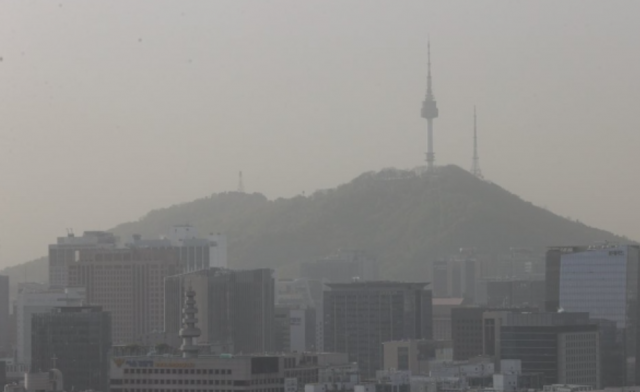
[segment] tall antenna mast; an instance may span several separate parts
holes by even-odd
[[[473,175],[480,179],[484,179],[480,168],[478,152],[477,139],[477,125],[476,108],[474,104],[474,119],[473,132],[474,130],[473,139],[473,150],[472,167],[471,171]]]
[[[243,181],[243,175],[241,170],[239,173],[239,177],[238,190],[236,190],[240,193],[245,193],[245,189]]]

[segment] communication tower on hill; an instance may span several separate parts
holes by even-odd
[[[435,165],[435,155],[433,147],[433,119],[438,117],[438,110],[436,101],[432,89],[431,67],[430,54],[430,40],[428,43],[428,64],[427,87],[426,95],[422,105],[421,116],[427,120],[427,150],[426,154],[427,168],[428,172],[433,172]]]
[[[477,139],[476,111],[476,107],[474,105],[474,123],[473,130],[474,128],[473,143],[473,151],[472,168],[471,170],[472,174],[478,178],[483,179],[483,176],[480,168],[478,152]]]
[[[239,178],[238,187],[237,191],[240,193],[245,193],[245,189],[243,181],[243,175],[241,170],[239,173]]]

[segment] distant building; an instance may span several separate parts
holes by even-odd
[[[429,374],[431,361],[446,360],[451,361],[451,352],[452,350],[450,341],[416,340],[410,340],[392,341],[383,343],[383,370],[391,370],[408,371],[412,375],[425,375]]]
[[[545,308],[545,284],[544,280],[525,280],[503,279],[479,279],[477,285],[476,304],[492,307],[525,307],[536,308],[543,312]]]
[[[112,359],[110,377],[110,392],[138,391],[141,385],[156,390],[171,392],[221,391],[252,392],[296,392],[302,390],[304,385],[318,383],[322,375],[341,375],[353,367],[347,360],[347,354],[329,353],[311,354],[307,353],[240,355],[225,354],[219,355],[202,355],[199,347],[195,344],[205,330],[200,330],[197,316],[203,308],[206,313],[208,306],[196,306],[196,297],[199,305],[202,299],[207,300],[205,290],[203,298],[197,295],[195,287],[185,287],[186,300],[183,302],[184,316],[179,334],[182,339],[181,356],[163,355],[155,355],[124,357],[116,357]]]
[[[0,275],[0,357],[7,356],[11,350],[9,339],[10,334],[9,332],[10,308],[9,299],[10,301],[9,288],[9,277],[7,276]]]
[[[163,327],[164,305],[163,307],[164,279],[180,272],[182,268],[175,249],[129,249],[93,249],[82,252],[80,262],[72,264],[69,268],[69,283],[73,286],[85,287],[88,303],[102,306],[104,310],[112,314],[112,337],[115,344],[144,344],[144,337],[153,331],[161,331]]]
[[[496,255],[488,256],[484,256],[480,262],[479,271],[479,276],[484,278],[506,280],[540,280],[544,279],[545,269],[545,258],[543,254],[528,248],[513,247]]]
[[[376,260],[362,251],[340,251],[335,254],[322,259],[310,262],[302,262],[300,269],[300,277],[308,279],[317,280],[335,283],[346,283],[351,282],[355,277],[363,281],[370,281],[378,279],[378,266]]]
[[[172,227],[171,235],[167,238],[155,239],[144,239],[139,235],[134,235],[131,242],[127,246],[135,248],[168,249],[176,249],[183,274],[209,268],[227,268],[227,246],[226,235],[210,233],[206,238],[199,237],[197,231],[193,226],[187,225],[178,225]]]
[[[526,373],[539,373],[543,374],[545,384],[561,383],[590,385],[597,389],[601,384],[601,355],[599,335],[597,326],[590,323],[588,313],[536,313],[501,311],[493,311],[483,314],[483,330],[485,353],[494,356],[497,361],[515,359],[520,360],[522,364],[522,371]]]
[[[382,342],[406,339],[432,339],[432,300],[431,291],[426,289],[427,283],[409,283],[382,281],[372,282],[334,283],[327,285],[329,290],[324,292],[324,349],[331,352],[347,352],[351,361],[357,362],[363,375],[367,377],[373,377],[383,364]]]
[[[52,309],[62,306],[81,306],[85,302],[86,296],[84,288],[48,289],[41,285],[33,284],[19,284],[15,308],[16,314],[17,346],[17,359],[20,364],[28,367],[31,365],[32,343],[32,338],[31,323],[33,315],[43,313],[49,313]]]
[[[483,333],[485,313],[491,311],[502,311],[505,313],[528,313],[537,310],[529,308],[497,308],[468,306],[466,307],[458,307],[451,310],[451,338],[453,345],[453,358],[457,361],[462,361],[485,355],[493,356],[495,353],[491,351],[487,351],[487,336]]]
[[[498,392],[512,392],[530,390],[538,390],[542,389],[544,382],[543,374],[539,373],[523,373],[520,360],[502,360],[499,362],[501,370],[493,374],[493,389]]]
[[[276,321],[275,326],[275,339],[274,344],[276,352],[311,352],[316,351],[316,310],[313,308],[291,308],[286,306],[278,305],[275,308]]]
[[[6,364],[4,361],[0,361],[0,386],[4,387],[7,383]]]
[[[433,292],[435,298],[451,297],[458,298],[464,298],[472,302],[475,295],[476,288],[475,288],[477,273],[477,261],[473,258],[463,258],[458,256],[433,262],[432,278]]]
[[[548,249],[546,261],[547,286],[546,291],[546,308],[553,311],[589,312],[591,319],[613,321],[616,326],[614,347],[604,348],[609,366],[605,366],[603,377],[605,386],[635,385],[640,378],[640,344],[638,344],[638,332],[640,328],[640,322],[637,316],[638,312],[640,276],[640,247],[633,245],[621,245],[604,244],[590,247],[556,247]]]
[[[276,299],[277,329],[276,335],[282,338],[277,338],[276,349],[280,351],[322,351],[322,305],[323,283],[319,281],[301,278],[297,279],[276,280]]]
[[[451,310],[451,337],[453,345],[453,360],[460,361],[471,359],[483,355],[483,336],[482,325],[483,315],[487,308],[475,307],[462,307],[460,308],[455,308]]]
[[[451,316],[452,309],[458,308],[463,306],[463,298],[433,298],[432,302],[433,306],[433,339],[436,340],[451,341],[452,337],[451,331],[452,329],[452,314]]]
[[[558,383],[560,384],[545,385],[542,392],[582,392],[591,391],[595,388],[589,385],[584,385],[566,384]]]
[[[116,248],[118,240],[116,236],[111,233],[102,231],[85,231],[82,237],[77,237],[71,232],[65,237],[59,237],[56,244],[49,245],[49,284],[55,288],[63,288],[69,286],[69,270],[70,266],[80,261],[81,254],[84,250],[95,249],[105,249]]]
[[[59,369],[63,374],[66,387],[70,390],[86,391],[84,390],[109,391],[109,363],[111,344],[111,321],[109,313],[105,312],[99,307],[59,307],[48,313],[35,314],[32,319],[32,371],[42,371],[54,367]]]
[[[273,271],[269,269],[261,269],[237,271],[217,268],[212,268],[194,272],[170,276],[165,281],[164,331],[169,336],[176,336],[182,325],[181,321],[183,306],[181,299],[184,291],[190,285],[197,294],[200,309],[199,322],[202,332],[197,344],[209,346],[214,352],[229,353],[259,353],[274,351],[275,325],[275,300]]]

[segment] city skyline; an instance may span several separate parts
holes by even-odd
[[[357,2],[351,10],[334,3],[271,7],[226,3],[161,6],[157,18],[145,18],[145,5],[94,4],[4,4],[0,16],[3,28],[0,78],[4,125],[0,131],[0,174],[4,191],[1,195],[0,269],[44,255],[41,245],[70,226],[76,230],[107,229],[126,221],[132,221],[151,210],[203,197],[212,193],[236,189],[238,171],[242,169],[247,192],[261,192],[271,198],[288,197],[345,183],[363,172],[390,167],[410,168],[423,164],[424,120],[415,113],[424,95],[429,34],[438,102],[444,109],[437,121],[437,163],[470,166],[470,108],[476,103],[482,114],[482,165],[490,180],[553,212],[632,238],[640,238],[633,207],[640,190],[631,182],[620,182],[621,176],[632,177],[634,164],[632,147],[639,136],[631,131],[639,123],[630,107],[639,98],[635,73],[640,57],[633,38],[638,28],[630,17],[639,6],[619,1],[619,7],[583,2],[553,3],[553,13],[548,12],[549,2],[513,7],[504,2],[445,4],[408,3],[405,7]],[[119,30],[98,21],[126,10],[141,17],[119,21]],[[324,27],[322,15],[337,15],[331,29]],[[213,17],[228,35],[207,28]],[[569,181],[576,183],[567,193],[555,191]],[[592,159],[608,151],[617,151],[604,161]],[[618,209],[594,209],[595,204],[616,205]],[[329,150],[333,158],[320,165]],[[298,36],[285,40],[292,28]],[[104,49],[92,44],[102,39]],[[153,186],[140,187],[140,179]]]

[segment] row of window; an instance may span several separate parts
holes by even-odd
[[[139,384],[146,385],[144,384],[157,385],[167,384],[176,385],[217,385],[240,386],[244,386],[248,385],[248,381],[232,380],[217,380],[173,379],[127,379],[123,380],[119,379],[112,379],[111,383],[115,385],[122,384]]]
[[[174,389],[170,388],[162,389],[147,389],[127,388],[123,389],[119,388],[110,388],[111,392],[235,392],[231,390],[219,389]],[[253,392],[284,392],[284,388],[267,388],[263,389],[257,389],[251,391]]]
[[[124,368],[124,374],[190,374],[229,375],[233,374],[231,369],[167,369],[159,368],[161,369],[156,369]]]

